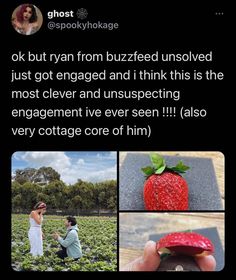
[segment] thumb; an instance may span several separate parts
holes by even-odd
[[[120,270],[127,271],[156,271],[160,264],[160,256],[157,251],[156,247],[156,243],[153,241],[148,241],[145,246],[143,256],[135,260],[127,265],[122,269]]]
[[[209,256],[195,257],[195,260],[202,271],[214,271],[216,267],[216,262],[215,258],[211,255],[207,255]]]

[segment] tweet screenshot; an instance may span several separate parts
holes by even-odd
[[[228,140],[232,138],[233,129],[230,120],[233,114],[233,104],[228,89],[228,64],[230,60],[227,32],[227,15],[223,7],[202,5],[194,6],[161,6],[158,2],[138,4],[112,2],[107,4],[72,1],[15,1],[1,2],[1,18],[4,29],[2,36],[2,85],[1,110],[3,139],[1,147],[1,167],[2,187],[1,220],[2,270],[10,273],[53,272],[77,273],[82,272],[112,272],[120,274],[127,272],[145,272],[149,273],[180,272],[223,273],[230,269],[230,260],[226,256],[230,253],[227,220],[230,204],[228,200],[232,188],[231,149]]]

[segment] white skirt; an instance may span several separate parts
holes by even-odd
[[[42,232],[41,227],[30,227],[28,234],[28,236],[30,243],[30,253],[34,256],[42,256],[43,254],[43,247]]]

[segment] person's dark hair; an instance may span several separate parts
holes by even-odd
[[[46,204],[44,202],[40,201],[41,202],[36,203],[33,208],[34,210],[41,209],[45,209],[46,208]]]
[[[37,17],[36,9],[35,9],[34,5],[30,4],[23,4],[23,6],[22,4],[16,14],[16,17],[19,22],[23,22],[23,14],[25,11],[27,7],[31,8],[32,14],[29,20],[30,23],[36,22],[38,18]]]
[[[77,224],[76,218],[72,216],[69,216],[65,219],[67,219],[67,221],[71,223],[71,226],[73,226]]]

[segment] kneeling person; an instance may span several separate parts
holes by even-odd
[[[65,225],[67,229],[66,237],[62,238],[58,233],[53,233],[53,238],[58,241],[61,245],[62,249],[56,253],[58,257],[63,259],[67,257],[75,258],[73,259],[76,260],[82,257],[82,251],[80,241],[78,235],[78,230],[77,223],[75,217],[69,216],[68,216],[65,221]]]

